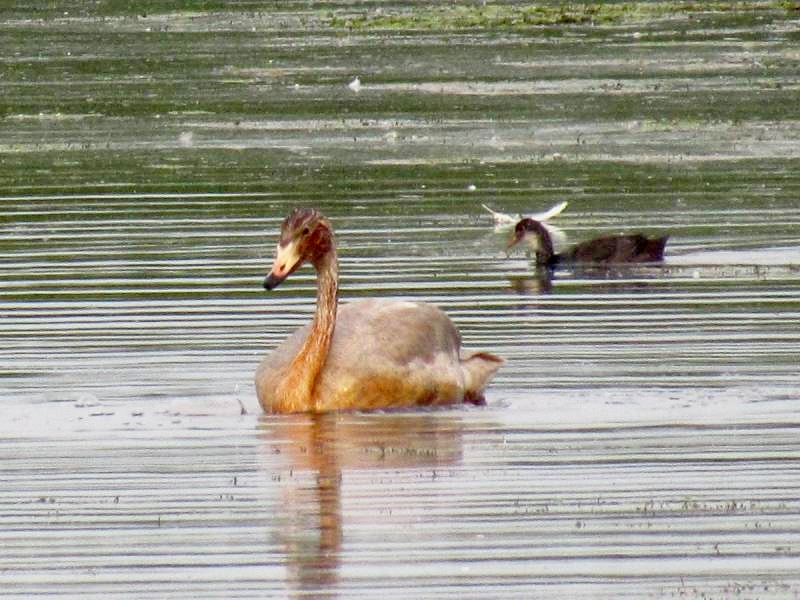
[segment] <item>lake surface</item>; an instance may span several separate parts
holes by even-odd
[[[523,9],[499,8],[498,17],[468,9],[302,2],[276,13],[240,2],[235,9],[183,6],[167,12],[150,3],[136,15],[112,3],[89,11],[82,3],[58,2],[31,9],[0,8],[0,203],[0,594],[20,597],[53,594],[87,597],[596,598],[796,598],[800,593],[800,118],[800,15],[763,2],[732,12],[658,12],[667,3],[640,3],[636,12],[583,22],[568,10],[555,25],[515,21]],[[314,312],[314,272],[305,267],[273,293],[262,290],[282,219],[296,205],[320,208],[338,232],[343,300],[379,296],[421,299],[442,306],[460,328],[465,346],[493,351],[508,360],[487,391],[487,406],[401,413],[271,416],[261,414],[251,380],[259,360]],[[522,249],[506,252],[509,231],[497,231],[481,204],[512,213],[539,212],[562,200],[570,205],[554,222],[575,242],[623,230],[671,235],[664,265],[599,274],[558,271],[553,279],[539,278]]]

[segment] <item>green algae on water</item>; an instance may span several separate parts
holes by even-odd
[[[745,2],[624,2],[616,3],[594,2],[585,3],[456,5],[400,8],[385,8],[379,11],[369,11],[347,14],[336,13],[331,18],[331,25],[335,27],[366,31],[373,30],[416,30],[515,29],[542,26],[601,24],[605,25],[624,24],[662,19],[681,18],[718,13],[793,11],[800,10],[800,3],[767,1]]]

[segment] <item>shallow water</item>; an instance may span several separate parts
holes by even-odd
[[[800,443],[798,349],[800,345],[800,231],[796,14],[777,10],[609,24],[479,30],[332,31],[317,4],[296,13],[201,12],[93,17],[66,2],[46,13],[0,12],[0,34],[8,45],[1,110],[0,321],[0,582],[5,593],[149,597],[520,597],[796,597],[800,591]],[[282,218],[296,204],[317,206],[332,218],[339,239],[343,300],[376,295],[422,299],[442,306],[460,327],[466,347],[490,349],[508,360],[488,390],[486,407],[402,413],[272,417],[260,414],[251,380],[259,359],[313,312],[314,273],[304,268],[273,293],[261,290]],[[521,249],[506,255],[507,232],[495,231],[482,203],[509,212],[538,212],[564,199],[570,207],[554,220],[574,242],[611,231],[670,233],[665,265],[594,274],[560,271],[552,281],[538,278]],[[358,93],[346,87],[356,74],[362,79]]]

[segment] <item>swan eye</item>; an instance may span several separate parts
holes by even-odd
[[[304,227],[302,231],[302,235],[307,236],[310,232],[310,231],[308,227]]]

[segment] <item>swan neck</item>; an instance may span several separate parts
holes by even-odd
[[[321,361],[319,367],[321,368],[329,348],[335,326],[338,300],[338,263],[335,253],[330,253],[318,263],[314,265],[318,275],[317,305],[310,339],[316,338],[320,342]]]
[[[314,390],[317,379],[325,364],[332,340],[335,327],[338,297],[338,262],[334,251],[328,253],[313,264],[318,276],[317,306],[309,334],[302,348],[293,362],[291,379],[297,387],[294,391],[298,408],[302,411],[314,411]]]

